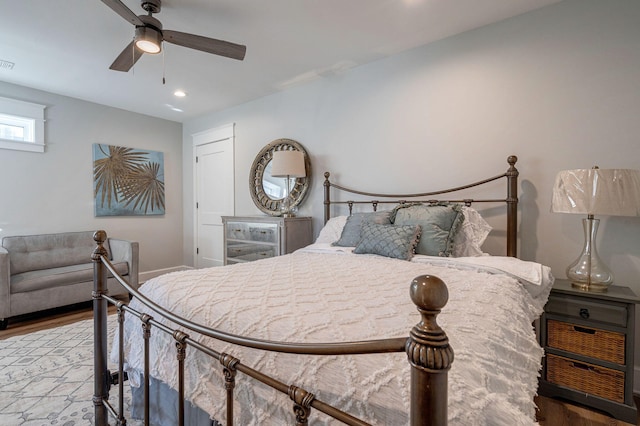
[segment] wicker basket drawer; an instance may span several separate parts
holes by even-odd
[[[623,365],[625,364],[625,335],[620,333],[602,330],[596,328],[586,327],[554,320],[547,320],[547,346]]]
[[[624,372],[614,370],[591,364],[574,361],[563,357],[547,354],[547,363],[546,378],[549,382],[577,390],[624,404],[624,384],[625,376]]]

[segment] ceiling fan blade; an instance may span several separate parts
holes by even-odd
[[[109,7],[119,15],[134,25],[139,26],[144,26],[144,22],[132,11],[125,5],[119,0],[100,0]]]
[[[246,46],[225,41],[171,30],[163,30],[162,32],[164,41],[190,48],[238,60],[243,60],[246,52]]]
[[[119,55],[111,65],[109,69],[119,71],[128,72],[143,54],[144,52],[135,46],[134,41],[132,41]]]

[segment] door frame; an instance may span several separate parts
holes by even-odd
[[[198,132],[191,134],[192,140],[192,158],[193,174],[192,178],[193,190],[193,244],[192,251],[194,266],[198,267],[198,211],[196,207],[197,199],[197,167],[196,169],[197,146],[218,142],[231,138],[232,146],[232,155],[234,160],[233,175],[231,184],[233,196],[233,210],[232,215],[235,215],[235,122],[224,125]]]

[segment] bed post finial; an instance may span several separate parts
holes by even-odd
[[[447,403],[448,371],[453,361],[454,355],[445,333],[437,323],[436,318],[448,300],[448,291],[444,282],[435,276],[423,275],[413,279],[410,288],[410,294],[413,301],[421,315],[421,321],[411,331],[405,347],[409,362],[411,366],[411,403],[410,422],[411,426],[424,425],[447,425]]]
[[[107,238],[107,233],[103,230],[99,230],[94,233],[93,238],[96,243],[96,247],[92,253],[91,259],[95,262],[101,259],[98,257],[101,255],[107,256],[107,252],[104,247],[104,243]]]
[[[506,201],[507,205],[507,256],[517,257],[517,218],[518,196],[518,180],[519,172],[515,165],[518,159],[516,155],[510,155],[507,160],[510,166],[505,174],[507,178],[507,197]]]
[[[326,224],[330,218],[330,187],[331,185],[329,179],[330,175],[329,171],[324,173],[325,180],[323,184],[324,186],[324,224]]]
[[[106,231],[99,230],[94,233],[93,238],[97,245],[92,253],[91,258],[94,264],[94,284],[92,296],[93,302],[94,326],[94,394],[93,399],[95,420],[95,424],[99,426],[104,426],[108,425],[108,412],[103,401],[108,399],[108,391],[110,386],[109,373],[107,369],[107,309],[106,300],[101,297],[106,293],[107,270],[102,261],[102,256],[107,256],[107,252],[103,244],[107,238]]]

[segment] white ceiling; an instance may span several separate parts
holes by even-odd
[[[109,70],[110,64],[132,39],[135,28],[99,0],[0,0],[0,60],[14,63],[12,70],[0,63],[0,80],[166,119],[181,122],[207,112],[225,109],[310,80],[342,72],[347,69],[560,1],[556,0],[163,0],[161,12],[154,16],[161,21],[165,29],[187,32],[247,45],[245,61],[238,61],[166,43],[163,47],[164,55],[144,55],[128,73]],[[121,0],[136,14],[145,14],[138,0]],[[181,100],[173,96],[174,89],[184,89],[189,95]]]

